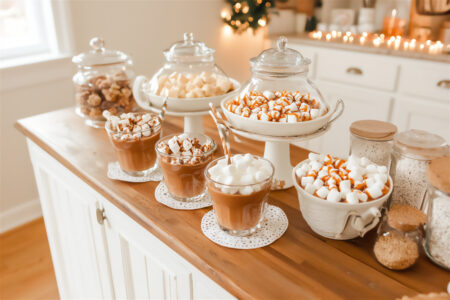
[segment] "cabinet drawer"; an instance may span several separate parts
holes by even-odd
[[[353,85],[357,85],[391,91],[395,89],[396,80],[398,71],[398,64],[389,59],[384,56],[363,54],[347,51],[328,51],[319,51],[317,59],[317,78],[349,83]]]
[[[446,100],[450,100],[450,64],[443,63],[421,62],[411,62],[402,64],[400,74],[399,91],[405,94],[417,96],[422,96],[427,98],[432,98],[445,101]]]

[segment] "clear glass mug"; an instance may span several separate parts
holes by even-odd
[[[138,138],[135,137],[127,131],[114,131],[110,129],[109,121],[105,122],[105,127],[112,145],[115,150],[116,156],[123,172],[134,177],[139,177],[146,176],[152,172],[157,168],[155,145],[160,138],[161,130],[161,124],[151,128],[148,132],[142,131],[142,136]],[[138,115],[148,114],[148,112],[137,112],[131,114]]]
[[[196,201],[202,198],[206,191],[206,187],[204,171],[207,165],[211,162],[213,153],[216,149],[216,145],[213,139],[204,134],[196,133],[185,133],[190,138],[197,138],[201,144],[208,142],[212,143],[212,148],[210,150],[199,155],[183,155],[167,154],[158,150],[158,143],[165,142],[180,134],[174,134],[161,138],[155,146],[159,164],[163,173],[164,181],[170,195],[176,200],[186,202]]]
[[[272,163],[264,158],[257,156],[252,157],[266,161],[271,166],[272,170],[271,175],[267,178],[259,182],[253,184],[239,185],[221,183],[213,180],[209,174],[208,170],[219,163],[222,160],[226,161],[226,157],[221,157],[213,161],[206,167],[205,174],[207,181],[207,187],[213,203],[214,212],[218,223],[221,229],[232,235],[239,236],[247,236],[252,234],[260,228],[263,220],[273,178],[274,170]]]

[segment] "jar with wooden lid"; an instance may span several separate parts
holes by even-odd
[[[404,132],[399,133],[394,136],[394,141],[390,174],[394,183],[394,189],[390,200],[389,205],[400,203],[404,203],[409,204],[419,209],[423,209],[423,200],[427,186],[426,177],[426,172],[429,162],[433,159],[448,155],[449,149],[445,140],[441,136],[424,131],[412,129]]]
[[[73,57],[72,62],[76,64],[78,70],[72,79],[75,86],[76,110],[77,114],[84,118],[87,125],[98,128],[103,127],[106,121],[103,115],[103,111],[107,110],[111,115],[117,115],[136,110],[136,105],[131,88],[134,78],[133,64],[131,58],[123,52],[105,48],[103,39],[97,37],[90,40],[91,50],[79,54]]]
[[[417,261],[420,255],[419,247],[422,239],[423,224],[426,222],[426,215],[421,211],[416,208],[406,204],[398,204],[392,206],[384,217],[378,228],[376,241],[374,242],[373,252],[378,262],[387,268],[394,270],[403,270],[412,267]]]
[[[376,120],[360,120],[352,123],[350,127],[350,155],[355,155],[359,157],[366,157],[376,164],[385,166],[389,169],[391,161],[391,156],[393,144],[393,138],[398,128],[392,123]]]
[[[426,236],[425,243],[425,251],[430,259],[434,262],[450,271],[450,156],[433,159],[428,167],[426,175],[428,184],[426,199],[427,207],[428,205],[427,214]]]

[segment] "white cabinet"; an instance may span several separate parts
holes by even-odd
[[[329,131],[322,136],[313,140],[308,141],[307,144],[299,144],[313,151],[332,154],[343,157],[347,157],[349,150],[349,126],[354,121],[362,119],[374,119],[387,121],[389,118],[389,113],[392,100],[389,94],[366,89],[362,88],[350,87],[346,85],[332,83],[325,81],[319,80],[315,82],[317,83],[325,98],[334,103],[337,99],[343,99],[345,106],[344,113],[333,125]]]
[[[28,144],[36,178],[60,296],[64,299],[235,299],[232,295],[206,276],[158,239],[107,200],[36,145],[28,140]]]
[[[429,101],[422,98],[417,98],[406,96],[400,96],[396,99],[393,111],[392,119],[399,128],[398,130],[419,129],[431,132],[439,135],[445,138],[450,143],[450,103]]]

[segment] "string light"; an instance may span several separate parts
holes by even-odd
[[[381,35],[364,32],[360,34],[353,34],[349,32],[330,31],[332,32],[313,31],[309,35],[312,39],[319,40],[325,40],[326,42],[339,43],[352,43],[356,40],[362,46],[388,49],[398,51],[421,52],[433,55],[445,53],[450,50],[450,44],[443,44],[442,41],[434,41],[428,40],[424,43],[418,44],[416,39],[410,39],[399,36],[391,36],[389,39],[385,40],[385,35],[379,34]]]
[[[247,31],[247,29],[251,29],[255,31],[259,28],[267,26],[270,21],[270,16],[271,8],[275,6],[276,0],[224,0],[230,4],[230,14],[226,11],[221,11],[221,17],[224,22],[229,25],[234,32],[241,33]]]

